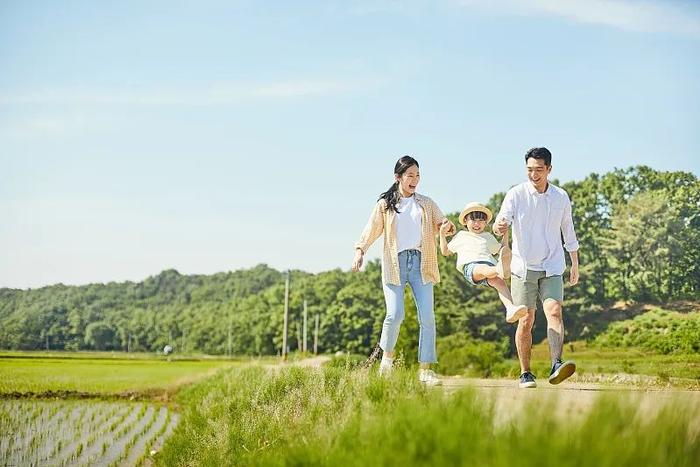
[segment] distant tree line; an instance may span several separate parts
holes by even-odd
[[[281,350],[284,298],[284,274],[262,264],[250,269],[211,275],[182,275],[171,269],[137,283],[132,282],[67,286],[61,284],[30,290],[0,289],[0,349],[109,350],[153,351],[171,343],[177,351],[243,355],[273,355]],[[700,300],[700,182],[694,174],[682,172],[662,172],[641,166],[600,175],[592,174],[581,181],[562,184],[572,199],[574,220],[580,243],[581,284],[567,289],[565,319],[569,338],[592,338],[602,310],[616,301],[661,303],[681,299]],[[310,325],[317,313],[320,319],[319,350],[323,352],[340,350],[367,354],[378,338],[384,313],[379,262],[371,261],[364,272],[355,274],[338,269],[317,274],[291,271],[289,345],[292,351],[300,347],[302,303],[307,300]],[[454,266],[454,258],[439,258],[442,281],[434,290],[438,335],[444,337],[458,333],[482,340],[504,343],[513,332],[513,327],[504,323],[500,302],[492,289],[469,287]],[[417,347],[417,325],[412,297],[407,297],[407,318],[398,345],[409,354]],[[505,193],[497,193],[487,202],[496,212]],[[535,338],[545,336],[540,318]],[[449,216],[456,221],[457,212]]]

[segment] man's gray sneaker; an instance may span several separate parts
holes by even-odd
[[[534,388],[537,386],[534,375],[530,372],[528,371],[526,372],[525,372],[520,375],[519,386],[521,388]]]
[[[555,385],[560,383],[570,377],[576,371],[576,364],[572,361],[563,362],[561,359],[557,359],[552,368],[549,378],[549,383]]]

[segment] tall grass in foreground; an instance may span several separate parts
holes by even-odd
[[[532,465],[587,466],[653,465],[696,466],[700,461],[700,426],[698,409],[679,402],[669,404],[657,411],[641,412],[636,400],[627,394],[604,398],[586,413],[569,418],[551,416],[558,409],[554,399],[527,399],[530,403],[506,422],[497,423],[494,406],[487,396],[468,390],[447,394],[441,390],[427,390],[415,382],[415,373],[399,371],[387,381],[361,371],[338,368],[310,369],[290,368],[276,372],[267,372],[259,367],[228,370],[208,380],[186,389],[178,396],[183,411],[180,425],[156,459],[160,465],[465,465],[492,466]]]

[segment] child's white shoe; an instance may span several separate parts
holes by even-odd
[[[506,321],[509,323],[514,323],[527,314],[527,307],[524,305],[517,306],[513,305],[506,308]]]
[[[498,261],[495,267],[498,277],[504,280],[506,280],[504,269],[502,261]]]
[[[442,385],[442,381],[438,378],[434,371],[429,369],[419,369],[419,381],[423,383],[427,386],[438,386]]]
[[[393,370],[393,359],[382,357],[380,363],[378,372],[380,376],[385,377],[389,375]]]

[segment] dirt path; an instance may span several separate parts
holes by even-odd
[[[317,356],[293,362],[290,364],[297,366],[313,368],[318,368],[331,359],[331,357],[323,355],[319,355]]]
[[[657,412],[670,403],[678,402],[700,407],[700,391],[665,388],[650,388],[599,384],[595,383],[565,382],[557,386],[551,385],[546,381],[538,381],[538,387],[530,389],[519,389],[517,381],[508,379],[483,379],[456,377],[444,377],[443,382],[443,389],[449,393],[464,388],[473,388],[494,405],[497,424],[507,422],[520,415],[524,409],[541,409],[548,412],[552,412],[558,417],[565,418],[585,414],[597,402],[602,398],[623,398],[638,407],[638,413],[648,416]]]

